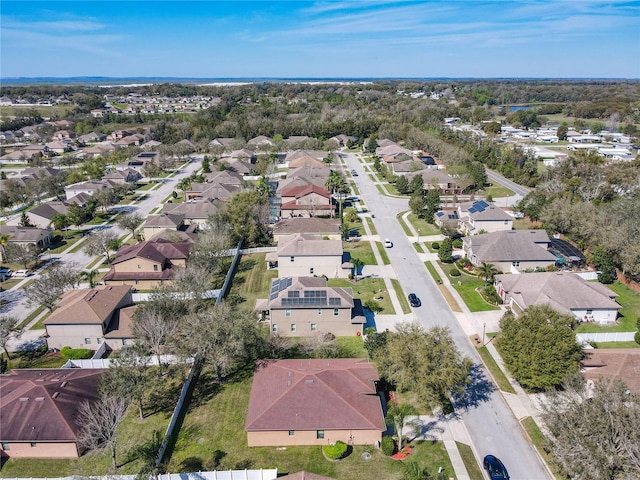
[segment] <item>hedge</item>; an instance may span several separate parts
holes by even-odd
[[[381,445],[381,449],[383,453],[387,456],[392,456],[395,452],[395,443],[391,437],[389,436],[384,436],[382,439]]]
[[[68,359],[87,359],[92,357],[92,351],[88,349],[83,349],[81,348],[77,349],[73,349],[70,347],[66,346],[61,349],[61,357]]]
[[[338,460],[342,458],[346,453],[348,447],[346,443],[338,440],[333,444],[328,445],[324,445],[322,448],[323,453],[328,459],[333,460]]]
[[[451,269],[449,273],[451,277],[457,277],[461,275],[461,272],[455,267]]]

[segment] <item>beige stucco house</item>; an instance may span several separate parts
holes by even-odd
[[[280,217],[302,217],[329,216],[335,212],[335,207],[332,203],[331,197],[328,191],[323,187],[311,184],[283,189],[281,193]]]
[[[3,457],[16,458],[75,458],[81,455],[82,449],[78,444],[78,435],[81,427],[75,421],[80,406],[84,401],[93,402],[97,400],[100,377],[105,373],[105,369],[15,369],[6,374],[0,376],[0,452]]]
[[[281,238],[304,233],[317,235],[332,240],[341,240],[340,221],[335,218],[323,218],[313,217],[309,218],[299,217],[283,219],[274,224],[272,230],[272,234],[274,241],[278,242]]]
[[[269,446],[326,445],[339,440],[352,445],[373,445],[381,440],[382,434],[386,429],[380,396],[377,385],[379,378],[376,368],[365,359],[305,359],[263,360],[258,362],[254,375],[245,425],[248,447]]]
[[[498,207],[483,200],[473,201],[475,202],[464,203],[458,206],[459,226],[459,231],[465,235],[476,235],[482,233],[487,233],[512,230],[513,226],[513,217]]]
[[[361,335],[366,321],[360,299],[354,299],[352,289],[343,287],[327,287],[327,280],[323,277],[287,277],[272,280],[269,298],[257,300],[255,310],[261,313],[261,319],[269,323],[271,334],[290,337],[312,337],[324,333],[330,333],[336,336],[348,336]]]
[[[111,350],[119,350],[133,340],[130,331],[130,323],[119,314],[119,310],[133,305],[130,286],[113,286],[99,287],[92,289],[80,289],[67,291],[58,303],[57,307],[45,321],[46,338],[49,348],[60,349],[66,346],[73,348],[84,348],[96,350],[105,342]]]
[[[267,255],[267,260],[272,266],[274,258],[277,265],[279,277],[325,276],[329,278],[347,278],[351,272],[353,266],[345,257],[341,240],[323,239],[321,235],[295,234],[288,236],[283,236],[279,239],[277,252]]]

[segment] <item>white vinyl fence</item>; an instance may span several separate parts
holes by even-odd
[[[277,469],[255,469],[253,470],[238,470],[216,471],[197,472],[174,474],[163,474],[156,476],[157,480],[276,480],[277,476]],[[115,480],[136,480],[140,476],[132,475],[110,475],[108,476],[88,476],[83,478],[94,480],[104,479]],[[9,480],[77,480],[78,477],[60,477],[32,478],[23,477],[21,478],[9,478]],[[150,480],[155,477],[149,477]]]
[[[619,342],[632,341],[634,340],[635,332],[609,332],[605,333],[585,333],[577,334],[576,336],[579,343],[592,342]]]

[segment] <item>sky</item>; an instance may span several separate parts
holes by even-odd
[[[347,1],[91,1],[2,1],[0,7],[0,77],[69,77],[80,76],[219,78],[506,78],[640,78],[640,0],[509,0],[385,1],[369,0]]]

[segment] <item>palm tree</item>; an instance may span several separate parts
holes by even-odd
[[[359,270],[364,264],[364,263],[361,259],[357,258],[353,257],[355,258],[351,258],[351,264],[353,265],[354,271],[354,278],[357,283],[358,280],[358,274]]]
[[[391,402],[389,409],[385,418],[386,425],[393,425],[398,437],[398,451],[402,450],[402,433],[405,423],[406,417],[417,414],[417,410],[411,404],[399,404],[396,402]]]
[[[494,265],[490,263],[483,262],[478,268],[478,273],[477,271],[478,276],[482,278],[487,284],[493,281],[496,274],[500,273],[498,269]]]
[[[95,280],[94,282],[95,276],[99,273],[98,270],[93,269],[95,270],[85,270],[81,272],[81,277],[89,282],[89,288],[93,289],[96,285]]]
[[[11,236],[8,234],[0,234],[0,260],[3,261],[7,261],[6,252],[6,247]]]

